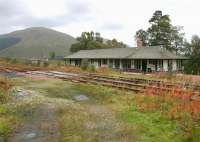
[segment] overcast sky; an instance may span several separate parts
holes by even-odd
[[[111,39],[115,38],[128,44],[131,46],[135,46],[134,36],[136,31],[141,28],[145,29],[149,26],[148,21],[151,17],[155,10],[162,10],[164,14],[169,14],[173,24],[176,25],[180,25],[184,27],[184,32],[189,40],[193,34],[200,35],[200,0],[0,0],[0,34],[8,33],[12,31],[30,27],[42,26],[55,29],[62,32],[67,33],[75,37],[79,36],[82,31],[91,31],[89,30],[97,31],[101,33],[103,37]]]

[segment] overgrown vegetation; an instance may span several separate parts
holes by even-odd
[[[11,124],[12,124],[14,120],[13,119],[14,117],[13,116],[9,114],[9,110],[7,106],[6,105],[6,104],[9,100],[11,96],[10,95],[11,92],[9,91],[11,88],[11,84],[9,80],[5,78],[0,77],[0,137],[2,137],[6,139],[11,132]]]
[[[151,134],[154,135],[160,133],[165,129],[165,131],[171,129],[172,134],[168,133],[169,137],[175,137],[174,141],[197,142],[200,140],[200,103],[196,100],[191,101],[191,95],[192,97],[191,91],[188,91],[183,94],[180,92],[181,88],[177,88],[172,91],[173,92],[167,93],[164,90],[165,86],[163,86],[162,89],[147,88],[144,95],[138,95],[131,101],[134,101],[130,105],[130,110],[121,114],[125,119],[131,123],[140,125],[143,123],[144,125],[141,131],[145,130],[149,125],[153,125],[160,124],[159,128],[151,128],[153,133]],[[150,141],[167,141],[166,136],[161,137],[161,133],[157,140],[151,137]],[[144,121],[141,122],[135,118],[135,115],[141,117],[141,120],[144,119]],[[145,121],[145,114],[149,116],[147,118],[152,121]],[[160,132],[156,131],[160,129]],[[177,135],[178,133],[181,135]],[[168,123],[171,122],[172,124]]]
[[[84,84],[76,84],[54,79],[46,81],[47,80],[31,80],[21,81],[21,79],[14,82],[18,86],[22,86],[27,89],[36,91],[48,98],[53,99],[58,106],[58,120],[60,125],[61,137],[61,142],[70,141],[77,141],[84,142],[88,141],[123,140],[129,141],[152,142],[158,141],[163,142],[176,142],[189,141],[194,142],[198,141],[199,131],[199,106],[197,102],[191,102],[189,98],[191,95],[189,91],[184,94],[179,94],[179,87],[169,94],[165,94],[163,90],[155,90],[151,88],[147,88],[144,95],[142,94],[135,95],[134,93],[129,93],[125,91],[120,91],[110,88],[100,86]],[[26,115],[34,116],[34,109],[39,106],[32,105],[32,102],[27,102],[27,105],[20,105],[17,109],[19,113],[18,117],[28,116]],[[88,101],[76,101],[75,96],[84,95],[88,97]]]
[[[11,84],[8,79],[4,78],[5,77],[0,77],[0,103],[2,104],[6,103],[9,99],[10,95],[9,97],[9,89],[11,88]]]
[[[165,116],[158,110],[154,112],[148,111],[144,112],[139,110],[138,101],[138,97],[142,97],[142,95],[138,95],[136,96],[132,94],[128,94],[127,92],[119,91],[117,91],[103,87],[81,85],[75,88],[90,95],[89,96],[93,98],[99,103],[102,104],[110,108],[115,111],[117,117],[127,123],[129,123],[130,126],[134,126],[134,130],[135,132],[136,130],[139,141],[144,142],[156,142],[154,141],[161,142],[181,142],[185,140],[183,136],[184,134],[176,121],[172,120],[171,120]],[[145,101],[149,101],[144,98],[145,102],[142,104],[148,107],[145,108],[149,108]],[[160,104],[159,100],[157,103]]]

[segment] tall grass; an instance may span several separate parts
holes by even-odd
[[[1,77],[0,78],[0,103],[6,103],[8,100],[10,96],[9,95],[9,89],[11,88],[11,84],[9,80],[5,78]]]
[[[200,102],[199,102],[195,100],[191,100],[192,95],[192,91],[190,90],[184,92],[180,90],[184,89],[182,88],[175,88],[173,91],[166,93],[164,86],[160,89],[148,88],[146,89],[144,95],[139,95],[135,97],[135,107],[138,112],[148,113],[152,113],[159,112],[162,116],[166,117],[171,120],[176,122],[178,124],[179,128],[183,134],[185,141],[192,142],[199,142],[200,140]]]
[[[0,78],[0,137],[3,137],[5,142],[6,140],[6,139],[10,133],[11,131],[11,127],[10,127],[13,120],[13,116],[9,114],[9,110],[7,106],[5,104],[9,101],[10,97],[10,92],[11,84],[9,80],[5,78],[1,77]]]

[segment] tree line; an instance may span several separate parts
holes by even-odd
[[[128,46],[126,45],[122,42],[117,41],[116,39],[108,40],[105,39],[101,37],[101,34],[97,32],[95,34],[92,30],[91,32],[82,32],[81,36],[77,38],[78,43],[72,44],[72,45],[70,49],[71,52],[76,52],[80,50],[95,49],[112,48],[124,48]]]

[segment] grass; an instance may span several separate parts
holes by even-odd
[[[104,87],[81,85],[75,84],[68,82],[57,80],[52,79],[47,81],[36,81],[24,80],[21,82],[18,80],[16,80],[18,86],[22,86],[27,89],[36,91],[40,92],[44,96],[54,100],[55,99],[62,100],[61,102],[57,101],[58,111],[57,109],[58,117],[58,122],[60,123],[61,137],[61,142],[71,141],[77,142],[75,141],[86,142],[90,141],[92,142],[112,140],[117,141],[118,139],[127,138],[127,142],[132,142],[133,139],[136,139],[134,134],[134,128],[130,127],[124,122],[115,118],[115,112],[111,109],[106,107],[111,103],[114,105],[116,101],[121,98],[114,97],[114,94],[112,94],[112,89],[104,88]],[[87,96],[90,100],[83,102],[77,101],[73,98],[77,95],[83,95]],[[97,90],[97,88],[103,90],[99,93]]]
[[[1,77],[0,80],[0,138],[3,138],[5,142],[6,141],[7,141],[9,136],[10,136],[15,128],[25,121],[28,121],[32,119],[35,115],[35,110],[38,106],[40,102],[39,99],[37,101],[33,101],[29,100],[22,102],[18,103],[14,101],[14,94],[15,92],[12,88],[14,81]],[[12,106],[11,104],[12,102]]]
[[[87,95],[93,103],[105,106],[112,110],[118,119],[124,123],[129,123],[135,129],[132,129],[132,133],[136,132],[139,135],[140,141],[145,142],[152,141],[152,142],[156,141],[169,142],[173,141],[176,142],[180,142],[184,140],[179,129],[175,121],[172,121],[162,116],[158,113],[145,113],[139,112],[132,109],[131,112],[128,103],[129,99],[133,99],[134,95],[121,91],[116,91],[112,89],[100,86],[86,85],[74,85],[70,86],[70,88],[61,86],[62,82],[58,88],[59,92],[55,91],[50,91],[51,96],[65,98],[66,92],[68,90],[71,88],[73,90],[77,90],[77,92],[81,92]],[[66,122],[62,124],[63,136],[63,140],[66,141],[70,139],[75,141],[81,138],[83,142],[85,136],[83,127],[83,123],[88,120],[88,114],[83,110],[79,108],[74,109],[74,108],[65,109],[65,113],[62,113],[61,122]],[[83,104],[78,107],[84,108]],[[131,132],[127,128],[127,133]],[[79,135],[74,134],[76,131]],[[94,120],[92,116],[89,117],[90,118]],[[96,140],[91,140],[94,141]]]
[[[119,116],[125,121],[129,123],[134,126],[137,131],[139,131],[140,135],[140,141],[145,142],[181,142],[183,141],[182,137],[179,132],[176,122],[171,121],[168,119],[164,117],[163,117],[158,113],[142,113],[132,110],[134,111],[127,111],[120,113],[120,115]]]
[[[57,107],[57,112],[58,116],[56,117],[59,124],[61,135],[61,142],[65,142],[69,141],[74,142],[78,141],[83,142],[114,141],[125,141],[130,142],[134,141],[145,142],[179,142],[186,141],[185,134],[182,129],[179,125],[176,120],[171,119],[162,114],[160,110],[156,111],[139,111],[137,108],[137,95],[123,91],[115,90],[111,88],[94,85],[80,84],[75,84],[68,82],[54,79],[46,80],[38,80],[24,79],[20,78],[15,80],[15,84],[18,86],[22,86],[27,89],[36,91],[48,98],[63,101],[56,101]],[[18,107],[19,112],[29,112],[31,107],[38,107],[34,105],[29,106],[30,102],[25,105]],[[74,96],[81,94],[87,96],[90,100],[81,102],[75,100]],[[20,113],[23,115],[17,117],[22,117],[27,114]],[[195,140],[190,142],[196,142]]]
[[[179,142],[183,141],[182,133],[179,129],[178,126],[175,121],[171,121],[171,120],[167,118],[162,116],[159,112],[153,113],[147,113],[139,112],[135,109],[134,108],[134,95],[132,94],[128,94],[125,92],[121,91],[117,91],[103,87],[95,86],[80,85],[77,89],[79,89],[85,93],[89,93],[91,97],[95,98],[99,103],[107,106],[111,109],[115,111],[116,118],[117,117],[125,123],[127,123],[131,126],[135,128],[133,129],[137,132],[139,141],[144,142]],[[130,104],[131,106],[128,105]]]
[[[9,113],[9,109],[7,105],[6,104],[11,98],[11,94],[10,90],[11,88],[11,84],[9,80],[5,78],[1,77],[0,78],[0,137],[2,137],[6,139],[11,132],[12,131],[11,127],[14,122],[14,116]]]
[[[12,117],[8,115],[8,110],[4,105],[0,105],[0,137],[7,137],[11,132],[11,123]]]

